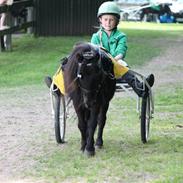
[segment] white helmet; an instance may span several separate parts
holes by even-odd
[[[120,13],[121,11],[117,4],[114,2],[109,1],[107,2],[102,3],[98,10],[97,17],[100,17],[101,15],[108,14],[114,14],[119,20],[120,16]]]

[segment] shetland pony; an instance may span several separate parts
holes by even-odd
[[[78,127],[81,133],[81,150],[89,156],[93,156],[95,153],[95,147],[101,148],[103,145],[103,131],[106,121],[106,114],[108,110],[110,100],[111,100],[114,94],[116,81],[113,71],[113,65],[110,59],[106,56],[105,51],[98,47],[89,43],[81,43],[76,45],[68,58],[67,62],[64,66],[64,76],[65,88],[67,95],[71,98],[78,120]],[[98,131],[96,141],[94,139],[94,135],[97,125],[98,123]]]

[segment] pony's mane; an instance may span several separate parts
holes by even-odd
[[[68,61],[64,69],[64,78],[66,93],[70,94],[73,90],[75,90],[77,86],[75,81],[74,83],[74,81],[77,76],[77,69],[78,61],[81,59],[84,52],[91,51],[92,47],[90,43],[76,43],[68,59]]]

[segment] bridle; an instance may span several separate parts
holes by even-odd
[[[102,62],[101,58],[102,60],[101,52],[99,47],[96,47],[95,51],[97,51],[99,55],[99,59],[97,60],[97,64],[96,64],[100,70],[101,74],[102,78],[101,76],[101,81],[99,83],[96,88],[92,89],[88,89],[82,86],[80,81],[81,81],[83,77],[86,77],[81,73],[81,69],[83,66],[85,64],[85,67],[87,67],[87,64],[83,63],[82,62],[80,63],[81,62],[78,63],[77,76],[76,75],[77,79],[78,85],[82,92],[87,95],[93,93],[94,95],[93,99],[94,97],[95,101],[105,81],[106,77],[109,77],[111,79],[115,79],[114,75],[111,73],[104,70],[102,66]],[[90,63],[92,66],[92,58],[94,58],[94,54],[93,51],[86,51],[88,52],[84,52],[82,56],[87,60],[91,60],[91,63]]]
[[[80,80],[84,77],[80,72],[81,68],[83,65],[83,63],[79,63],[78,65],[77,76],[78,85],[82,92],[85,92],[83,93],[88,94],[93,93],[98,94],[102,86],[105,79],[105,77],[103,77],[103,73],[101,73],[102,75],[102,79],[98,85],[97,84],[97,88],[92,89],[88,89],[82,86]]]

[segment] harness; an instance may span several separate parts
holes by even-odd
[[[91,45],[95,48],[99,55],[99,58],[97,63],[103,74],[108,77],[112,79],[118,78],[122,76],[129,70],[128,68],[123,66],[116,61],[105,49],[106,48],[100,47],[95,46],[97,45]],[[53,77],[53,82],[52,86],[54,86],[53,89],[55,90],[59,89],[62,94],[65,95],[65,91],[64,80],[63,72],[61,66],[60,66],[57,71]],[[111,73],[103,69],[102,64],[102,56],[104,56],[108,58],[108,59],[112,61],[114,69],[114,75]],[[83,78],[82,77],[82,75],[80,71],[81,69],[82,63],[78,63],[78,66],[77,73],[76,77],[70,85],[71,85],[79,79]],[[84,58],[89,60],[90,59],[92,58],[94,54],[93,51],[88,51],[90,52],[84,52],[83,55]],[[80,86],[82,90],[89,93],[90,92],[95,92],[93,91],[86,91],[88,90]],[[98,88],[96,91],[101,89],[102,84],[101,82],[101,86],[98,86]]]
[[[109,77],[111,79],[115,79],[114,75],[110,72],[109,71],[105,71],[103,67],[102,66],[102,56],[101,49],[98,47],[96,47],[96,49],[99,55],[99,58],[97,62],[97,65],[101,71],[102,76],[102,80],[101,81],[98,85],[97,88],[96,88],[89,90],[85,88],[82,86],[81,85],[79,81],[78,82],[78,84],[80,88],[83,92],[88,94],[91,93],[95,93],[96,96],[99,92],[104,82],[106,77]],[[79,80],[82,79],[81,68],[84,63],[79,63],[78,65],[77,76],[78,80]],[[87,60],[89,60],[94,56],[92,51],[88,51],[90,52],[85,52],[83,55],[83,57]]]
[[[113,80],[115,80],[115,79],[114,75],[109,71],[111,70],[106,70],[103,68],[102,61],[102,53],[100,48],[98,47],[96,47],[96,51],[98,52],[99,56],[99,57],[97,61],[98,62],[92,63],[92,59],[94,56],[93,52],[92,51],[86,52],[83,54],[84,62],[80,63],[78,63],[77,76],[76,75],[77,79],[78,87],[80,88],[82,97],[83,97],[83,104],[84,104],[86,108],[90,108],[88,101],[92,101],[91,107],[92,106],[94,105],[98,99],[99,93],[100,93],[105,82],[107,77]],[[92,64],[97,64],[96,65],[98,68],[99,69],[98,76],[95,76],[100,78],[100,82],[93,88],[89,88],[89,89],[85,87],[85,82],[87,81],[87,77],[84,72],[82,75],[82,67],[86,68],[91,66],[92,68]],[[86,78],[86,79],[83,86],[82,80],[85,76]],[[91,63],[86,61],[89,61],[91,58]],[[92,100],[90,100],[90,97],[92,97]],[[93,66],[94,68],[95,66],[93,65]]]

